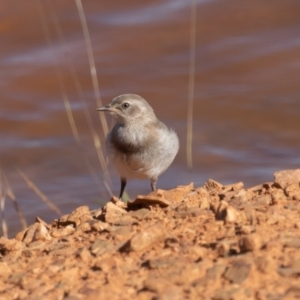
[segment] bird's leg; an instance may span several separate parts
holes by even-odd
[[[151,178],[151,185],[152,191],[156,190],[156,188],[157,178]]]
[[[127,181],[125,180],[127,179],[121,178],[121,188],[120,192],[119,199],[122,199],[123,193],[125,189]]]

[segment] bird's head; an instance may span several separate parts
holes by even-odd
[[[109,104],[97,109],[97,111],[107,111],[116,119],[118,123],[123,124],[133,124],[136,122],[141,122],[145,123],[150,122],[156,120],[156,117],[152,108],[147,101],[138,95],[132,94],[126,94],[115,97]]]

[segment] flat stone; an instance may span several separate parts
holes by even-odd
[[[63,249],[67,247],[70,247],[70,243],[68,242],[57,242],[56,240],[52,240],[54,241],[49,245],[48,244],[47,251],[50,252],[57,250]]]
[[[215,265],[207,270],[206,276],[211,279],[214,280],[219,280],[223,275],[227,267],[223,264],[215,264]]]
[[[100,209],[97,209],[91,212],[92,217],[96,219],[100,219],[102,214],[103,214],[103,208],[98,208]]]
[[[161,198],[161,197],[146,195],[148,196],[138,195],[136,199],[133,201],[129,201],[128,200],[127,205],[129,209],[133,209],[136,207],[146,207],[155,206],[157,205],[161,207],[166,207],[170,205],[170,202],[164,198]]]
[[[40,224],[38,223],[34,223],[33,225],[29,226],[25,234],[23,241],[24,243],[28,244],[32,241],[36,231]]]
[[[166,268],[172,266],[177,263],[178,259],[179,258],[171,257],[166,256],[168,257],[157,258],[159,259],[154,259],[149,261],[148,264],[151,269],[155,269]]]
[[[286,188],[290,185],[294,183],[299,183],[300,181],[300,169],[296,169],[294,170],[285,170],[274,173],[274,181],[281,186],[281,188],[285,189]]]
[[[275,271],[277,266],[273,258],[269,256],[260,256],[256,258],[255,257],[255,262],[257,269],[261,272],[265,274],[270,274]]]
[[[38,240],[31,243],[30,244],[28,248],[23,249],[23,252],[22,252],[26,257],[30,257],[35,256],[46,249],[47,245],[44,241]]]
[[[190,283],[190,284],[196,280],[206,275],[207,270],[211,265],[211,263],[206,261],[201,262],[197,263],[191,262],[193,263],[189,263],[185,260],[179,258],[178,262],[171,266],[163,270],[166,271],[163,273],[165,278],[171,283],[178,284],[176,285],[181,285]],[[161,272],[163,271],[160,268]]]
[[[248,189],[249,190],[255,192],[259,192],[263,190],[264,188],[264,184],[260,184],[255,186],[254,186]]]
[[[187,185],[182,185],[178,186],[174,189],[168,190],[163,190],[159,189],[152,192],[148,195],[151,196],[156,197],[160,199],[164,199],[164,200],[168,201],[168,206],[171,204],[177,204],[181,202],[191,191],[194,191],[194,185],[195,184],[191,183]]]
[[[240,218],[239,213],[233,206],[229,205],[226,209],[226,214],[225,219],[226,223],[236,223],[240,221]]]
[[[49,229],[49,225],[43,220],[39,217],[38,216],[35,218],[35,222],[40,223],[44,225],[46,225],[44,226],[48,228],[46,229]]]
[[[100,256],[105,253],[109,254],[112,253],[117,250],[114,244],[113,244],[109,241],[98,239],[91,245],[90,249],[91,253],[97,256]]]
[[[189,247],[187,250],[188,257],[193,261],[198,261],[204,259],[206,256],[206,250],[205,248],[198,245],[196,245]],[[175,248],[176,250],[176,247]]]
[[[240,234],[248,234],[252,233],[256,231],[256,227],[255,226],[247,225],[243,225],[241,226],[240,226],[236,228],[236,232]]]
[[[288,197],[294,199],[292,200],[297,200],[300,198],[298,197],[300,193],[300,182],[296,182],[294,183],[293,183],[289,185],[285,188],[285,192]]]
[[[259,234],[255,233],[251,234],[246,235],[248,236],[242,237],[239,241],[239,245],[241,252],[253,251],[258,250],[262,247],[262,238]]]
[[[94,220],[93,219],[90,213],[86,213],[88,214],[83,214],[83,215],[79,217],[79,221],[80,225],[88,221]]]
[[[152,291],[158,294],[159,295],[159,299],[164,300],[170,299],[175,300],[181,300],[182,298],[181,289],[177,286],[170,283],[167,279],[163,278],[149,278],[144,281],[143,289],[147,290]]]
[[[207,210],[210,208],[211,201],[210,200],[210,196],[198,196],[199,198],[198,197],[198,202],[199,208]]]
[[[31,243],[35,241],[50,241],[51,239],[51,237],[49,233],[49,227],[44,224],[45,223],[39,222],[41,223],[37,223],[38,225],[35,232],[33,237]]]
[[[296,248],[300,248],[300,237],[298,236],[282,236],[280,239],[281,242],[283,246],[287,247]]]
[[[105,273],[109,273],[115,266],[116,268],[116,262],[114,258],[113,257],[110,257],[106,258],[97,258],[97,259],[92,262],[94,262],[94,266],[92,266],[96,269],[99,269]]]
[[[230,199],[233,198],[236,193],[236,191],[222,191],[222,192],[218,194],[218,195],[220,199],[220,200],[224,200],[228,202],[229,202]]]
[[[17,272],[12,274],[7,280],[7,283],[10,283],[15,285],[19,284],[20,280],[21,281],[25,274],[25,272],[20,271],[22,272]]]
[[[235,287],[231,288],[227,288],[221,289],[216,292],[211,299],[214,300],[232,300],[249,299],[253,299],[251,291],[247,289],[240,287]],[[276,299],[271,299],[274,300]]]
[[[28,228],[25,229],[16,234],[14,238],[19,241],[23,241],[23,240],[28,229]]]
[[[220,189],[224,186],[222,184],[212,179],[210,179],[204,184],[204,188],[208,190],[208,191],[216,189]]]
[[[176,212],[174,216],[176,218],[194,217],[196,217],[202,215],[207,215],[207,210],[202,209],[197,207],[193,207],[189,208],[185,209],[187,210]]]
[[[118,197],[114,196],[113,196],[110,201],[117,206],[121,208],[125,209],[127,208],[127,204],[119,199]]]
[[[135,251],[139,251],[143,250],[163,238],[165,235],[163,228],[163,224],[156,224],[152,226],[144,229],[139,233],[133,236],[129,242],[129,244],[130,250]]]
[[[95,231],[101,232],[108,229],[110,226],[110,225],[104,222],[98,221],[96,222],[95,222],[91,225],[91,229]]]
[[[46,269],[46,274],[47,272],[48,276],[52,277],[53,276],[59,272],[64,268],[64,265],[62,263],[60,264],[56,262],[52,264]]]
[[[127,236],[131,234],[132,232],[132,228],[129,226],[114,226],[116,227],[112,228],[111,233],[113,233],[114,236]]]
[[[283,202],[287,200],[287,198],[283,190],[281,189],[274,189],[276,190],[272,191],[271,196],[272,201],[272,205],[275,205],[281,203],[285,203]]]
[[[81,223],[76,229],[76,232],[87,232],[91,231],[92,227],[90,223],[88,222],[83,222],[85,223]]]
[[[285,294],[285,297],[288,297],[283,299],[299,299],[300,297],[300,287],[297,285],[292,285],[294,286],[290,286],[287,290]]]
[[[248,202],[252,200],[255,196],[255,192],[249,189],[242,189],[238,191],[237,191],[233,198],[236,200],[238,200],[240,202],[239,206],[245,205]],[[231,205],[233,205],[232,203]]]
[[[233,191],[237,191],[242,189],[244,185],[243,182],[237,182],[239,183],[230,184],[222,187],[222,190],[225,192]]]
[[[298,205],[292,204],[286,204],[288,205],[284,205],[284,208],[288,210],[294,211],[298,211],[300,209],[296,206]]]
[[[257,225],[258,220],[257,219],[257,214],[255,210],[252,206],[246,206],[244,210],[244,213],[247,220],[250,224],[254,226]]]
[[[40,249],[24,249],[26,250],[22,250],[24,251],[22,252],[24,256],[29,258],[30,257],[36,256],[40,251]]]
[[[75,227],[74,229],[73,225],[68,225],[68,226],[60,228],[55,228],[50,231],[50,235],[55,238],[57,238],[70,235],[71,234],[75,231]]]
[[[103,208],[103,213],[105,222],[110,223],[110,224],[115,222],[122,216],[128,213],[127,212],[127,211],[117,206],[111,202],[108,202]]]
[[[277,270],[278,274],[284,277],[298,277],[300,274],[300,268],[291,268],[287,267],[285,268],[278,268]]]
[[[92,257],[90,251],[85,247],[83,248],[79,250],[78,249],[77,256],[78,257],[83,261],[86,263],[89,262]]]
[[[113,225],[122,226],[127,226],[131,225],[135,223],[138,223],[136,219],[129,215],[124,215],[118,218],[116,218],[110,219],[110,221],[109,223]]]
[[[59,222],[62,223],[66,222],[68,219],[70,215],[71,214],[66,214],[64,215],[59,218]]]
[[[216,247],[217,252],[219,256],[224,257],[225,257],[229,256],[231,248],[231,247],[233,244],[232,242],[228,241],[222,241],[218,243]],[[234,243],[236,243],[235,241]]]
[[[196,194],[196,198],[197,198],[199,204],[199,208],[205,209],[209,209],[210,207],[210,195],[208,191],[204,188],[202,187],[195,189]]]
[[[269,206],[272,202],[272,200],[271,195],[267,194],[266,195],[262,195],[256,198],[256,201],[251,205],[257,209],[260,208],[265,208]]]
[[[90,215],[89,207],[87,206],[81,206],[76,209],[68,216],[67,221],[70,222],[74,222],[76,225],[76,227],[80,225],[82,223],[81,218],[84,215]]]
[[[144,208],[140,209],[134,211],[130,211],[129,214],[134,218],[135,218],[140,221],[141,220],[142,220],[148,217],[151,213],[152,212],[148,209]]]
[[[231,265],[233,266],[228,267],[226,271],[225,272],[223,277],[233,283],[235,283],[239,284],[245,281],[248,277],[250,273],[251,269],[251,264],[247,262],[245,262],[241,260],[237,260]]]
[[[231,205],[229,206],[231,206],[235,208],[237,210],[242,210],[248,203],[249,205],[249,201],[246,195],[242,196],[236,197],[235,196],[227,202]]]
[[[223,200],[221,201],[220,201],[219,205],[216,211],[216,219],[219,220],[223,220],[227,223],[237,223],[241,222],[242,218],[242,217],[239,211],[229,204],[227,201]]]
[[[179,200],[178,203],[184,203],[187,208],[196,207],[203,209],[209,209],[210,207],[210,195],[208,191],[205,188],[201,187],[195,190],[191,190],[187,195],[183,195],[183,196],[180,202]]]

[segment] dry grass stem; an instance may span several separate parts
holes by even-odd
[[[94,145],[96,149],[97,154],[100,162],[101,167],[104,173],[104,178],[105,176],[106,181],[108,181],[109,185],[112,186],[111,180],[109,174],[107,167],[107,166],[103,152],[101,148],[101,143],[99,137],[96,133],[93,133]]]
[[[63,101],[67,114],[68,120],[70,124],[73,135],[77,143],[80,144],[80,141],[78,131],[72,114],[69,100],[67,94],[66,89],[58,64],[56,60],[52,54],[52,41],[51,41],[49,29],[45,20],[46,18],[42,5],[39,0],[35,0],[40,14],[43,31],[46,39],[46,41],[49,47],[50,56],[52,59],[55,72],[57,77],[61,92]]]
[[[66,94],[64,92],[63,95],[63,100],[68,119],[72,132],[73,135],[75,140],[78,145],[82,145],[81,144],[78,132],[73,115],[71,109],[70,103]]]
[[[188,168],[192,168],[192,150],[193,128],[193,111],[194,91],[195,69],[195,60],[196,38],[196,0],[191,0],[191,18],[190,41],[190,54],[189,77],[189,85],[188,102],[187,125],[187,142],[186,146],[187,164]]]
[[[62,78],[58,65],[53,56],[51,55],[61,91],[65,108],[74,138],[83,155],[84,160],[90,173],[96,184],[100,185],[100,181],[97,175],[89,161],[87,157],[82,150],[82,144],[80,138],[72,112],[70,102],[67,96],[66,91],[65,85]],[[52,49],[52,43],[51,41],[48,27],[45,21],[45,15],[41,3],[37,2],[42,21],[44,33],[48,44],[50,49]],[[67,59],[70,71],[78,93],[83,98],[82,90],[77,76],[74,68],[68,59]],[[66,44],[64,40],[63,34],[54,10],[53,11],[52,17],[58,35],[60,38],[66,51]],[[104,172],[105,178],[110,183],[110,178],[107,169],[106,165],[100,164]],[[89,125],[91,124],[90,117],[85,108],[85,112]]]
[[[68,53],[70,52],[67,48],[67,44],[64,37],[61,27],[54,9],[52,8],[53,11],[52,16],[53,21],[55,25],[56,31],[59,37],[64,48],[66,62],[68,63],[68,67],[77,92],[81,100],[84,101],[84,97],[81,85],[75,69],[69,58]],[[104,174],[104,179],[111,187],[111,181],[105,160],[100,141],[93,124],[92,119],[88,110],[86,106],[84,106],[84,111],[85,117],[94,141],[94,145],[96,149],[102,170]],[[65,106],[74,137],[78,145],[82,150],[82,146],[74,120],[69,102],[65,99]],[[101,183],[89,160],[84,153],[84,151],[82,151],[86,165],[88,169],[96,184],[100,185]],[[111,189],[105,185],[106,188],[109,194],[111,193]],[[53,3],[50,1],[51,5]]]
[[[26,220],[18,204],[15,196],[7,179],[7,178],[3,173],[3,179],[5,186],[5,193],[8,197],[13,203],[15,209],[17,213],[21,224],[23,229],[26,229],[28,225],[27,224]]]
[[[18,170],[19,173],[25,181],[30,189],[32,189],[43,202],[49,206],[49,208],[53,210],[56,214],[60,216],[62,214],[58,207],[43,194],[38,188],[25,174],[25,173],[20,170]]]
[[[0,202],[1,220],[1,227],[2,229],[3,237],[8,238],[8,229],[7,224],[5,218],[5,193],[4,189],[3,178],[2,173],[0,173]]]
[[[76,0],[76,3],[82,27],[86,45],[87,49],[89,63],[90,67],[90,71],[92,79],[94,90],[95,97],[98,107],[102,106],[102,102],[100,92],[97,76],[97,72],[96,70],[93,52],[90,37],[86,20],[81,0]],[[100,119],[102,126],[103,131],[105,136],[106,136],[108,132],[108,128],[105,116],[104,114],[99,114]]]

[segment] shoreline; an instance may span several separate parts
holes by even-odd
[[[114,197],[104,207],[92,211],[86,206],[81,206],[49,224],[37,217],[35,223],[19,233],[13,239],[0,238],[0,299],[106,299],[258,299],[292,299],[300,296],[300,290],[297,277],[300,273],[300,169],[275,172],[273,181],[245,189],[242,182],[225,185],[209,179],[202,187],[195,187],[191,184],[166,191],[158,190],[146,195],[137,196],[136,200],[125,203]]]

